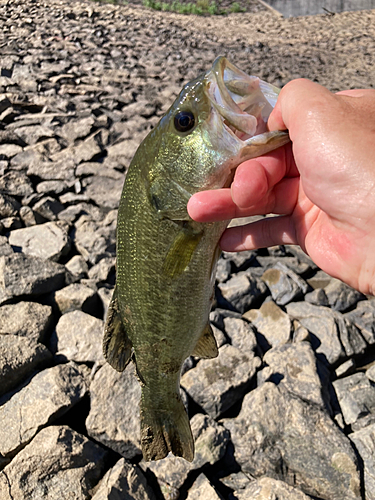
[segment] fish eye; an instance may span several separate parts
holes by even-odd
[[[174,119],[174,125],[177,131],[182,132],[187,132],[193,129],[193,128],[195,124],[195,118],[193,113],[189,111],[182,111],[178,113],[177,113]]]

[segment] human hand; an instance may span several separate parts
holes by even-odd
[[[197,193],[189,200],[188,209],[191,218],[201,222],[214,221],[261,214],[282,214],[278,217],[267,218],[248,225],[226,229],[220,243],[224,251],[239,251],[281,244],[298,244],[320,268],[364,293],[375,293],[375,90],[351,90],[333,94],[323,87],[310,81],[301,79],[290,82],[282,90],[268,122],[269,130],[288,129],[292,142],[269,154],[245,162],[238,167],[231,188]]]

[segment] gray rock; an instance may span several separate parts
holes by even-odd
[[[248,271],[244,271],[239,273],[224,283],[219,283],[218,286],[224,299],[231,304],[231,306],[241,313],[243,313],[249,309],[254,303],[267,295],[267,288],[262,281],[254,277]]]
[[[328,299],[329,304],[332,308],[334,310],[343,312],[354,306],[358,301],[362,300],[366,297],[356,290],[345,284],[341,281],[337,279],[332,279],[330,283],[324,289]]]
[[[267,382],[244,397],[241,411],[235,419],[225,419],[224,424],[230,431],[235,448],[235,459],[241,465],[242,471],[256,477],[268,476],[292,484],[306,493],[327,500],[360,499],[360,477],[357,460],[349,441],[333,422],[325,411],[313,404],[306,402],[291,394],[282,386]]]
[[[114,209],[118,207],[125,177],[123,174],[118,173],[119,175],[119,179],[114,179],[109,177],[99,176],[93,176],[87,179],[85,183],[85,194],[98,205]]]
[[[45,341],[53,320],[52,308],[47,305],[42,305],[35,302],[20,302],[15,304],[4,305],[0,307],[0,335],[11,334],[29,338],[36,343]]]
[[[86,262],[84,258],[80,255],[74,255],[65,265],[66,269],[70,272],[73,277],[73,279],[78,281],[79,279],[87,277],[88,273],[88,267]]]
[[[243,317],[252,323],[258,332],[264,336],[268,344],[272,346],[275,346],[286,343],[290,341],[292,328],[291,321],[288,315],[272,301],[262,303],[261,309],[252,309],[246,312]]]
[[[365,500],[375,500],[375,423],[372,424],[365,428],[352,433],[348,436],[355,446],[364,464],[364,484]]]
[[[51,128],[41,125],[36,125],[32,126],[26,126],[15,128],[14,131],[17,135],[29,145],[33,145],[37,143],[41,139],[49,138],[54,136],[54,132]]]
[[[314,289],[320,289],[320,288],[324,289],[334,278],[333,278],[329,275],[323,271],[319,269],[311,278],[307,278],[307,283]]]
[[[367,343],[371,344],[375,344],[375,300],[368,300],[366,301],[361,301],[357,303],[357,308],[350,312],[345,313],[344,317],[354,324],[360,331]]]
[[[75,310],[80,310],[88,314],[95,314],[98,310],[98,297],[95,291],[91,288],[79,283],[74,283],[55,292],[54,294],[54,298],[59,310],[63,315],[68,312]]]
[[[93,126],[95,121],[92,116],[89,116],[76,121],[70,121],[64,125],[61,129],[61,135],[69,141],[69,143],[73,143],[76,139],[81,138],[88,136]]]
[[[20,205],[18,201],[14,198],[5,194],[0,193],[0,218],[2,219],[8,217],[15,216],[17,215],[20,208]]]
[[[374,363],[366,370],[365,374],[366,376],[370,381],[375,383],[375,363]]]
[[[19,252],[14,254],[0,257],[0,304],[1,304],[13,298],[25,295],[31,295],[33,296],[47,293],[61,288],[65,283],[65,268],[64,266],[51,261],[32,256],[27,256]]]
[[[147,482],[142,472],[139,468],[128,463],[122,458],[108,471],[100,482],[92,499],[93,500],[155,500],[155,496]]]
[[[47,220],[53,221],[57,219],[59,213],[65,208],[61,203],[50,196],[45,196],[35,203],[33,209],[35,213]]]
[[[186,480],[188,476],[192,471],[200,469],[209,464],[213,465],[224,456],[229,439],[229,432],[222,426],[218,424],[209,416],[197,413],[190,421],[195,444],[195,456],[193,462],[189,462],[179,457],[169,456],[164,459],[154,462],[147,463],[147,468],[153,472],[158,480],[161,490],[170,489],[179,490]]]
[[[36,343],[34,339],[9,334],[7,335],[0,335],[0,395],[4,394],[15,387],[37,368],[43,366],[52,359],[51,353],[44,345]]]
[[[33,188],[31,183],[28,177],[24,173],[16,171],[10,171],[4,175],[0,177],[0,191],[8,195],[17,196],[27,196],[33,193]]]
[[[248,388],[249,384],[257,369],[261,364],[260,359],[253,354],[243,352],[231,345],[225,345],[219,349],[219,356],[214,359],[203,359],[198,362],[197,366],[185,373],[181,379],[181,384],[187,392],[211,417],[216,418],[227,410],[241,398]]]
[[[350,359],[338,366],[335,372],[337,378],[343,377],[349,375],[355,371],[356,365],[355,361],[354,359]]]
[[[346,355],[339,338],[339,331],[335,317],[335,313],[330,309],[325,307],[312,305],[305,302],[296,302],[286,305],[287,312],[291,317],[296,319],[312,334],[311,339],[312,346],[317,353],[324,355],[330,365],[336,363]]]
[[[39,214],[35,212],[28,206],[22,206],[19,212],[20,216],[21,219],[26,227],[34,226],[37,224],[41,224],[47,221],[46,220],[46,219]]]
[[[139,405],[141,394],[141,387],[136,377],[134,366],[131,362],[122,373],[115,371],[107,362],[95,375],[90,386],[90,395],[91,399],[90,412],[86,420],[86,426],[89,436],[102,443],[128,459],[133,458],[141,453],[140,446],[140,428]]]
[[[116,257],[108,257],[102,259],[89,270],[88,275],[90,279],[94,279],[98,284],[110,283],[114,285],[115,277],[115,271]]]
[[[226,486],[237,493],[238,493],[239,490],[244,490],[249,484],[251,480],[248,476],[241,471],[237,472],[235,472],[223,478],[220,478],[220,482],[221,482]]]
[[[61,316],[56,326],[57,348],[57,355],[63,356],[64,358],[78,362],[95,362],[104,363],[104,359],[102,351],[102,341],[104,329],[104,325],[103,321],[79,310],[74,310]]]
[[[214,488],[206,476],[202,472],[195,481],[192,486],[188,491],[187,500],[197,500],[201,499],[208,500],[222,500],[222,496],[217,493]]]
[[[323,288],[317,288],[310,292],[305,295],[305,301],[306,301],[312,304],[320,306],[329,306],[329,304],[327,296]]]
[[[239,318],[226,317],[224,320],[224,326],[225,332],[230,339],[232,345],[237,348],[244,352],[249,353],[253,355],[257,347],[257,340],[253,329],[249,323]]]
[[[268,374],[268,378],[280,384],[292,394],[304,400],[317,405],[324,409],[325,405],[322,395],[322,388],[317,369],[315,356],[310,344],[306,341],[293,344],[287,344],[272,348],[264,356],[263,361],[268,365],[271,370],[272,375]]]
[[[103,309],[103,317],[106,318],[107,312],[113,293],[113,288],[112,288],[103,287],[99,288],[97,293],[102,303]]]
[[[115,253],[116,239],[115,241],[116,235],[115,224],[105,225],[92,221],[89,216],[82,215],[75,225],[75,230],[74,239],[77,250],[85,259],[93,264],[95,264],[105,257],[113,257]]]
[[[67,190],[69,186],[67,182],[62,180],[46,180],[48,181],[43,181],[39,183],[36,187],[37,194],[38,193],[49,194],[54,195],[58,195],[62,193]]]
[[[231,268],[232,270],[231,261],[228,259],[220,258],[218,261],[217,265],[216,274],[216,279],[219,283],[223,283],[227,281],[229,278],[231,274]]]
[[[12,231],[9,237],[9,242],[15,250],[22,252],[27,255],[39,257],[45,259],[49,259],[56,262],[70,251],[70,239],[68,235],[68,225],[61,221],[57,222],[49,222],[35,226],[20,229]]]
[[[267,285],[270,290],[273,300],[279,305],[285,305],[293,300],[300,297],[308,291],[308,286],[306,282],[290,269],[279,261],[275,266],[269,269],[262,275],[262,279]]]
[[[0,407],[0,453],[2,457],[11,457],[34,437],[40,429],[50,423],[68,410],[83,397],[87,390],[82,373],[75,366],[67,364],[46,369],[36,374],[30,382]]]
[[[375,415],[375,387],[365,375],[362,371],[335,381],[333,383],[345,422],[348,425],[355,423],[357,420],[370,414]]]
[[[282,481],[267,477],[261,478],[248,484],[246,488],[233,493],[236,500],[269,500],[273,499],[278,500],[309,500],[312,498]]]
[[[91,496],[91,490],[97,483],[105,468],[107,452],[85,437],[66,426],[52,426],[44,429],[38,433],[31,443],[22,450],[4,470],[0,472],[0,497],[4,500],[21,500],[25,498],[30,498],[50,500],[66,499],[77,500],[88,500]]]

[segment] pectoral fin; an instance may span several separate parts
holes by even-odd
[[[194,252],[201,239],[203,232],[195,233],[188,229],[182,228],[177,235],[170,248],[165,259],[163,267],[164,273],[172,278],[182,273],[186,269],[192,258]]]
[[[120,372],[124,370],[130,360],[132,347],[131,341],[128,337],[120,315],[118,304],[118,300],[116,287],[115,287],[111,301],[108,310],[105,326],[105,331],[103,341],[103,350],[104,356],[108,363],[115,369]]]
[[[214,358],[218,356],[218,349],[216,341],[211,327],[208,322],[193,351],[192,355],[202,358]]]

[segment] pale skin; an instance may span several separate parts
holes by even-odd
[[[298,244],[322,270],[366,294],[375,294],[375,90],[349,90],[334,94],[318,84],[302,79],[289,82],[282,90],[268,122],[270,131],[288,129],[292,142],[269,154],[245,162],[238,167],[230,188],[196,193],[188,202],[188,213],[195,221],[208,222],[260,214],[279,214],[278,217],[267,218],[245,226],[227,229],[221,239],[221,248],[226,251],[240,251],[282,244]]]

